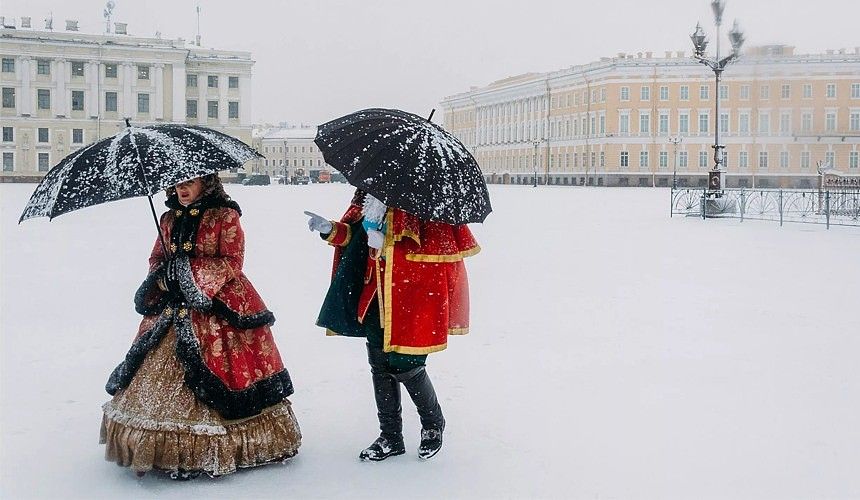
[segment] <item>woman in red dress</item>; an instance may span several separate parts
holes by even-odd
[[[288,398],[293,391],[290,377],[283,364],[270,329],[275,319],[242,271],[244,255],[244,234],[239,222],[242,210],[226,195],[217,173],[181,183],[168,191],[167,212],[162,215],[160,226],[168,250],[166,256],[161,239],[157,240],[149,260],[149,274],[135,295],[135,308],[143,317],[135,340],[124,361],[113,371],[105,388],[114,398],[105,404],[100,441],[106,445],[106,459],[131,468],[140,475],[152,469],[166,471],[175,479],[187,479],[203,472],[215,476],[231,473],[240,467],[250,467],[281,461],[296,455],[302,437]]]

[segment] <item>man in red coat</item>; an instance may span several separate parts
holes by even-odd
[[[387,207],[370,195],[357,191],[352,203],[340,221],[331,221],[310,212],[309,229],[318,231],[335,250],[331,284],[317,322],[332,335],[366,337],[381,434],[371,445],[360,453],[361,460],[378,461],[404,453],[399,383],[403,383],[415,404],[422,424],[419,458],[428,459],[441,449],[445,420],[425,367],[427,354],[446,349],[448,335],[468,333],[469,317],[468,282],[463,259],[479,252],[480,248],[467,226],[423,221],[397,208]]]

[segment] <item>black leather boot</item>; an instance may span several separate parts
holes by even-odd
[[[445,422],[435,391],[427,373],[425,367],[418,367],[395,377],[403,383],[416,406],[422,424],[421,439],[418,451],[419,458],[428,459],[438,453],[442,446],[442,440]]]
[[[368,447],[360,453],[359,458],[365,461],[380,461],[392,456],[404,454],[405,450],[402,433],[401,402],[399,383],[386,369],[386,357],[381,348],[375,348],[367,344],[368,358],[370,365],[381,433],[379,437]]]

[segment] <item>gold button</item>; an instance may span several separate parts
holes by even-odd
[[[199,214],[199,210],[195,208],[193,210],[192,208],[189,212],[191,216],[196,216]]]
[[[175,215],[178,217],[182,216],[183,213],[182,210],[178,209],[175,211]]]
[[[177,248],[177,247],[175,243],[171,243],[170,246],[171,252],[176,252]]]
[[[164,309],[164,313],[167,315],[171,315],[173,312],[172,308],[171,307],[167,307]]]
[[[191,250],[193,246],[191,242],[189,241],[187,241],[183,243],[183,250],[187,251],[186,252]]]
[[[178,316],[181,318],[182,318],[186,317],[187,313],[187,309],[183,308],[180,308],[178,312]]]

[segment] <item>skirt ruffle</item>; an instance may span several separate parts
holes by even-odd
[[[127,388],[118,393],[103,406],[104,414],[101,429],[101,443],[106,444],[106,459],[139,472],[155,469],[167,471],[199,471],[215,476],[233,473],[237,468],[252,467],[285,460],[295,455],[301,443],[301,433],[290,403],[287,399],[264,410],[259,414],[242,420],[225,420],[217,412],[198,400],[184,383],[184,371],[175,354],[175,334],[172,329],[158,346],[149,353]]]

